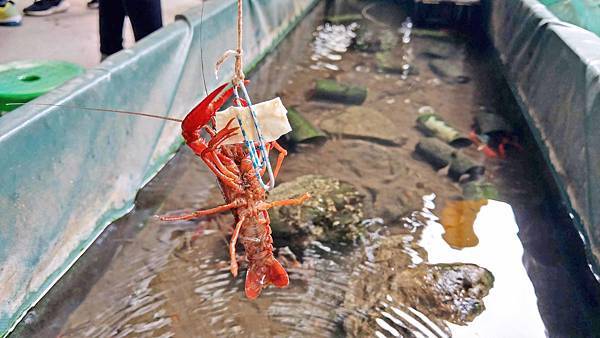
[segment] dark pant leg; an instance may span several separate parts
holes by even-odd
[[[123,4],[123,0],[99,0],[99,20],[100,42],[100,50],[102,54],[107,55],[113,54],[123,49],[123,30],[125,14],[125,9]]]
[[[162,27],[162,23],[161,4],[160,0],[123,0],[126,12],[131,22],[136,42],[158,29]]]

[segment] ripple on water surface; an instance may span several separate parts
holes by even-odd
[[[62,334],[64,337],[133,336],[173,337],[198,335],[218,337],[224,336],[327,337],[344,335],[353,336],[374,335],[380,337],[450,337],[455,331],[472,336],[486,331],[480,327],[476,330],[451,324],[443,311],[435,311],[422,304],[422,299],[415,295],[428,292],[423,285],[408,283],[430,266],[424,262],[428,255],[416,244],[428,218],[435,219],[428,208],[403,219],[403,224],[388,228],[378,219],[364,221],[368,229],[358,244],[336,247],[314,241],[304,251],[301,265],[289,269],[291,286],[283,289],[269,288],[255,301],[248,301],[244,295],[243,273],[235,279],[230,275],[224,235],[219,231],[208,229],[189,246],[181,229],[190,229],[190,222],[183,222],[182,228],[174,227],[164,228],[153,235],[159,244],[152,246],[152,250],[126,247],[121,254],[138,252],[122,262],[122,268],[115,267],[111,272],[121,276],[113,286],[98,285]],[[438,232],[433,236],[430,231],[423,240],[432,251],[434,260],[439,260],[439,246],[447,245]],[[485,306],[496,310],[503,310],[485,299]],[[478,232],[483,242],[489,237]],[[432,200],[427,200],[426,205],[432,205]],[[412,290],[399,293],[398,289]]]

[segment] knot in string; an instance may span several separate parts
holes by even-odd
[[[232,55],[235,55],[235,64],[234,73],[232,79],[232,84],[237,87],[241,83],[243,83],[245,76],[243,72],[243,51],[242,47],[243,43],[243,0],[238,0],[237,35],[237,46],[236,50],[227,50],[217,61],[216,65],[215,74],[218,79],[218,72],[223,63]]]
[[[215,75],[218,79],[218,73],[220,69],[224,63],[229,57],[234,56],[235,58],[235,65],[234,72],[231,83],[235,86],[240,85],[238,84],[246,78],[243,72],[243,61],[242,63],[243,51],[241,50],[227,50],[217,61],[215,67]]]
[[[238,84],[243,82],[245,78],[245,76],[243,72],[243,63],[242,59],[243,55],[243,52],[241,48],[236,49],[235,58],[235,65],[234,74],[232,80],[232,84],[237,86]]]

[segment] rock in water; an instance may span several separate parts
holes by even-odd
[[[398,41],[398,35],[394,32],[390,30],[376,31],[375,30],[361,29],[358,34],[355,45],[357,49],[364,52],[373,53],[381,51],[387,51],[393,49],[397,45]]]
[[[386,145],[401,146],[406,142],[406,138],[399,135],[399,128],[388,117],[376,110],[366,107],[351,107],[332,117],[324,119],[320,124],[321,129],[332,135],[339,135],[343,137],[361,139]]]
[[[488,270],[473,264],[424,264],[414,265],[414,261],[408,253],[421,251],[412,233],[411,235],[395,235],[383,238],[377,247],[364,257],[369,261],[369,272],[363,269],[354,274],[343,305],[352,314],[345,318],[344,325],[347,335],[359,337],[366,336],[374,336],[374,331],[378,326],[378,320],[387,314],[393,316],[400,322],[404,322],[402,317],[395,315],[396,311],[403,312],[405,316],[416,318],[412,313],[413,309],[430,319],[431,324],[450,334],[445,321],[464,326],[485,310],[483,299],[493,286],[494,277]],[[394,325],[394,329],[398,330],[402,336],[412,337],[413,332],[400,325]]]
[[[456,48],[453,44],[445,42],[439,41],[435,43],[432,43],[424,50],[422,54],[428,57],[432,58],[447,59],[457,54],[458,52]]]
[[[396,57],[395,55],[388,51],[389,52],[379,52],[375,54],[375,58],[377,67],[380,71],[387,73],[398,74],[402,74],[407,76],[412,75],[418,75],[419,73],[415,66],[408,63],[400,57]]]
[[[269,211],[273,233],[278,236],[302,238],[309,241],[314,240],[329,242],[351,241],[357,238],[362,230],[361,223],[363,219],[363,202],[365,197],[355,187],[348,183],[332,178],[315,175],[307,175],[296,178],[292,181],[283,183],[274,188],[269,194],[269,200],[281,200],[296,197],[308,191],[312,198],[300,206],[289,206],[274,208]]]
[[[490,135],[495,134],[509,134],[513,132],[511,125],[501,116],[496,114],[488,113],[484,111],[481,111],[476,114],[476,122],[478,127],[481,134],[486,134]]]
[[[455,41],[455,36],[450,31],[446,30],[431,29],[413,28],[412,35],[423,38],[428,39],[436,40],[444,42],[449,41]]]
[[[422,311],[427,311],[439,318],[444,319],[456,324],[464,325],[484,311],[485,307],[482,299],[489,293],[494,281],[493,275],[488,270],[473,264],[458,264],[446,264],[420,265],[416,268],[404,270],[393,278],[393,283],[404,298],[404,304],[414,307]],[[426,304],[433,305],[427,309],[423,308]]]
[[[460,62],[452,60],[436,59],[429,62],[429,67],[433,73],[440,77],[444,81],[450,83],[466,83],[470,81],[470,77],[465,73],[463,68]]]

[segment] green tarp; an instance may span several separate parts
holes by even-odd
[[[88,247],[107,225],[132,209],[136,193],[166,162],[181,144],[179,124],[173,122],[58,107],[41,107],[28,104],[0,118],[0,336],[6,334]],[[182,118],[205,94],[201,78],[206,77],[208,91],[219,84],[214,75],[214,64],[224,51],[235,47],[236,0],[207,1],[202,20],[200,6],[181,14],[174,23],[150,35],[131,49],[120,52],[88,72],[35,101],[72,106],[138,111]],[[316,1],[312,0],[246,0],[244,16],[244,55],[246,64],[252,66],[275,44]],[[222,81],[230,76],[233,66],[228,62],[221,71]]]
[[[600,0],[541,0],[540,2],[548,7],[552,13],[562,20],[579,26],[600,35]]]

